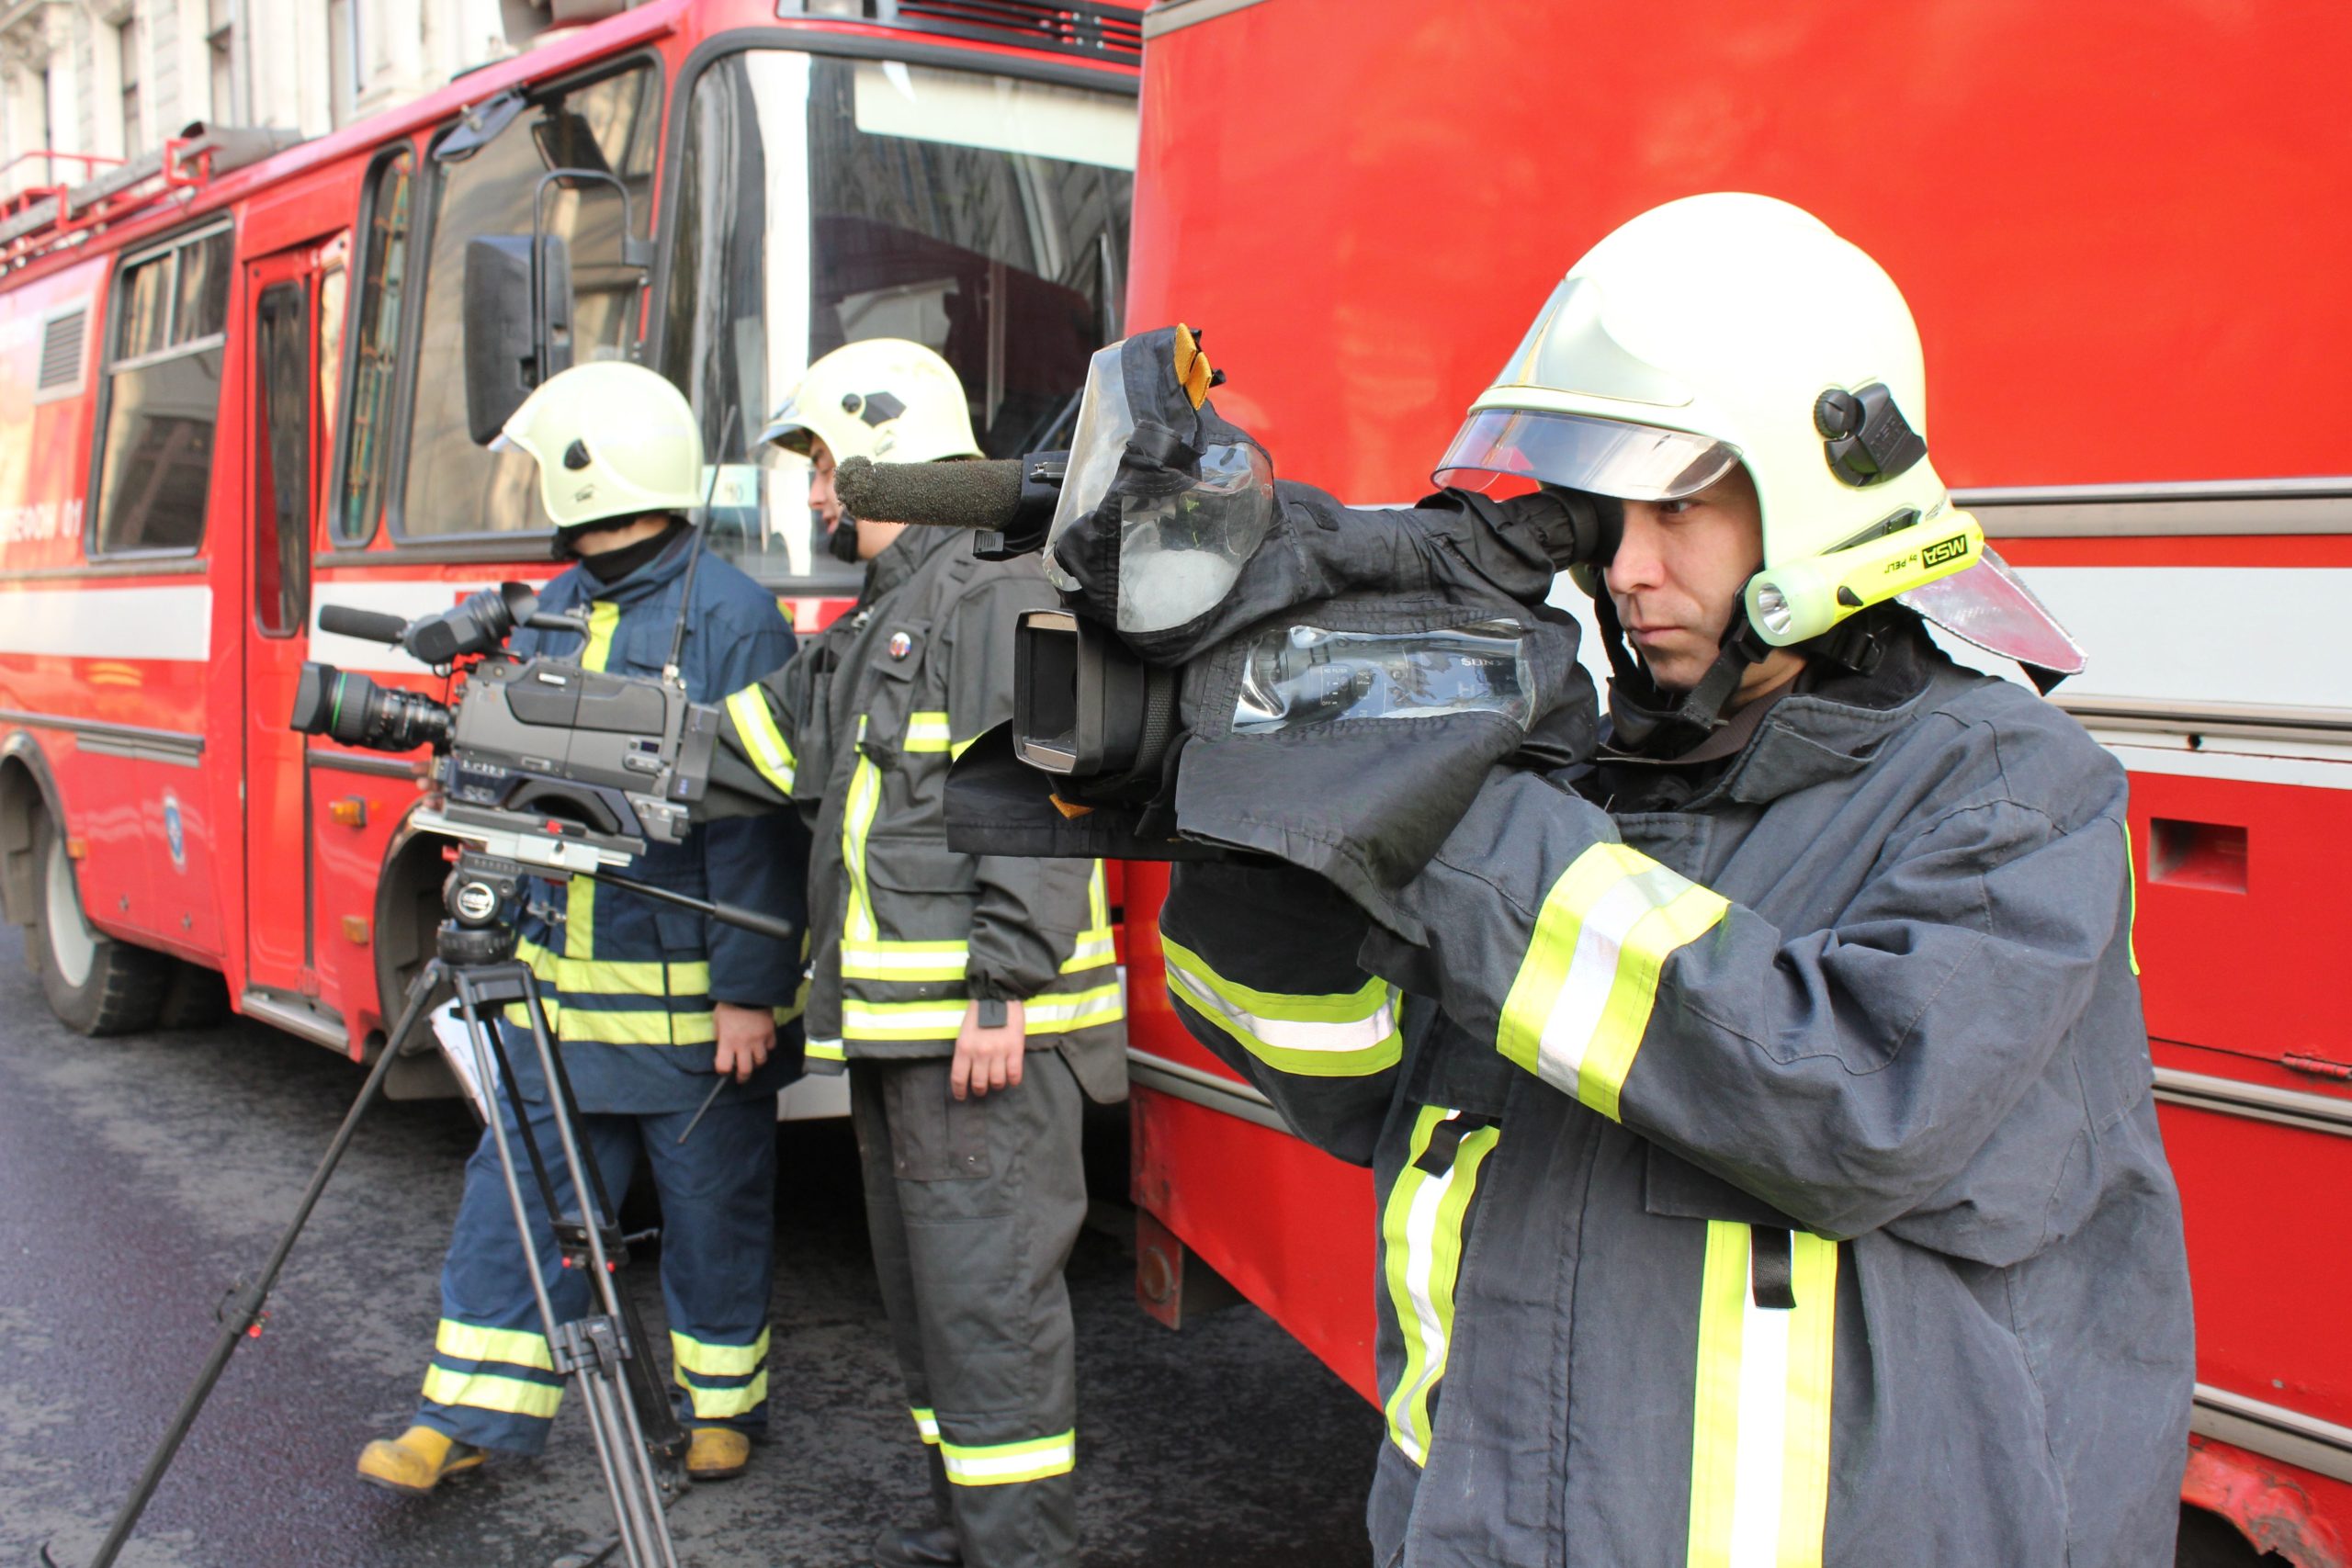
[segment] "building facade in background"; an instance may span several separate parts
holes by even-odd
[[[82,159],[120,160],[153,152],[187,125],[275,127],[311,137],[439,87],[457,73],[513,53],[502,29],[500,0],[0,0],[0,198],[34,186],[75,183],[105,167]]]

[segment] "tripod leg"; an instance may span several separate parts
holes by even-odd
[[[658,1481],[620,1377],[628,1348],[623,1345],[616,1282],[611,1275],[602,1240],[603,1215],[593,1207],[602,1181],[579,1144],[571,1102],[548,1031],[535,976],[520,965],[505,966],[519,984],[535,1049],[548,1089],[548,1108],[574,1200],[582,1205],[590,1284],[603,1311],[571,1323],[560,1322],[539,1269],[535,1235],[503,1116],[489,1122],[537,1305],[558,1371],[572,1381],[588,1418],[627,1561],[635,1568],[678,1568]],[[458,999],[478,1064],[487,1069],[492,1047],[481,1012],[481,985],[461,968],[455,976]],[[537,1147],[512,1070],[503,1075],[509,1104],[526,1146]]]
[[[257,1279],[229,1303],[219,1338],[92,1562],[92,1568],[108,1568],[116,1560],[240,1342],[256,1331],[266,1297],[365,1114],[379,1096],[391,1066],[425,1015],[425,1003],[444,973],[438,960],[428,963],[411,987],[378,1059],[316,1169],[290,1223],[281,1235]]]

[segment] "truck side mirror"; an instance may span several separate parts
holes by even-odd
[[[464,374],[469,434],[477,445],[488,446],[534,388],[572,364],[572,288],[569,246],[560,236],[541,235],[535,266],[531,236],[492,235],[469,240],[465,258],[462,318]]]

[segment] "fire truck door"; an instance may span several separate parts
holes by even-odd
[[[315,800],[302,738],[287,728],[311,618],[310,576],[321,476],[338,380],[344,241],[337,239],[250,263],[244,297],[250,329],[245,366],[247,540],[244,706],[247,985],[317,997],[313,817],[332,805]]]

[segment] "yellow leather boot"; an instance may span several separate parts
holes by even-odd
[[[700,1427],[693,1429],[684,1465],[689,1479],[698,1483],[724,1480],[741,1476],[748,1466],[750,1439],[741,1432],[727,1427]]]
[[[482,1451],[424,1425],[413,1425],[397,1438],[370,1440],[357,1461],[357,1472],[364,1481],[396,1491],[417,1495],[430,1494],[440,1482],[476,1469],[482,1463]]]

